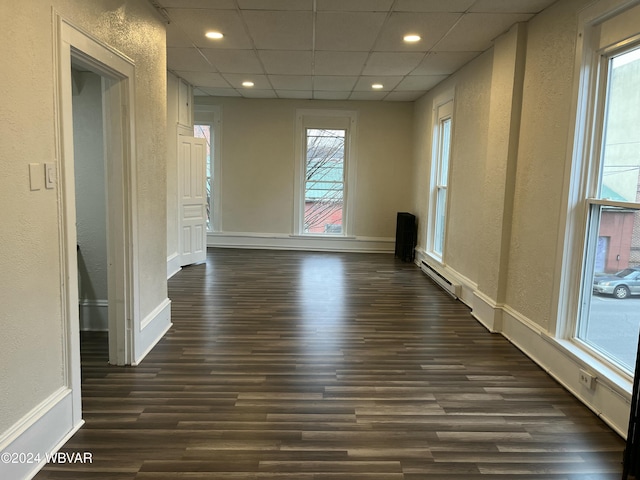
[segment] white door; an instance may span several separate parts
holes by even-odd
[[[207,202],[206,185],[206,140],[185,136],[179,136],[179,156],[178,160],[179,168],[179,181],[180,253],[182,266],[197,263],[203,263],[206,259],[206,206]]]

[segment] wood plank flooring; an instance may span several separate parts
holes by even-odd
[[[86,335],[83,342],[83,398],[85,425],[65,446],[62,452],[92,452],[92,464],[48,465],[35,479],[194,480],[273,480],[562,479],[571,480],[620,479],[623,440],[500,335],[490,334],[472,318],[468,309],[442,292],[415,266],[382,254],[350,254],[210,249],[206,265],[185,268],[168,282],[174,326],[139,367],[108,367],[105,334]]]

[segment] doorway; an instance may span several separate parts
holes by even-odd
[[[108,287],[106,174],[103,116],[102,76],[80,65],[72,59],[72,84],[75,192],[79,308],[80,348],[83,355],[86,345],[91,342],[93,350],[102,351],[105,358],[100,360],[108,361],[108,332],[109,328],[108,315]]]
[[[85,286],[79,285],[78,259],[84,259],[78,252],[80,234],[76,226],[79,211],[76,200],[85,201],[82,197],[76,197],[76,158],[74,149],[73,87],[74,81],[72,71],[83,72],[93,82],[99,82],[102,128],[97,134],[103,141],[101,161],[104,195],[107,199],[104,218],[98,221],[103,227],[106,256],[106,288],[102,287],[106,297],[109,362],[118,365],[125,365],[134,363],[134,346],[137,330],[132,324],[139,321],[137,298],[137,249],[135,205],[135,177],[133,89],[134,67],[133,63],[113,49],[79,30],[58,15],[56,21],[58,43],[56,69],[59,143],[58,148],[59,163],[58,192],[62,272],[64,285],[62,297],[65,333],[66,382],[71,391],[74,425],[81,422],[81,391],[79,290]]]

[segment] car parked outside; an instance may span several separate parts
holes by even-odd
[[[632,295],[640,295],[640,268],[632,267],[620,271],[614,274],[597,274],[594,276],[593,293],[613,295],[615,298],[624,299]]]

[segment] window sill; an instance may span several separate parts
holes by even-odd
[[[543,338],[547,341],[557,346],[563,350],[579,364],[596,376],[597,382],[605,385],[611,390],[627,400],[630,400],[633,387],[633,378],[611,367],[605,362],[599,359],[577,343],[569,340],[559,339],[543,334]]]

